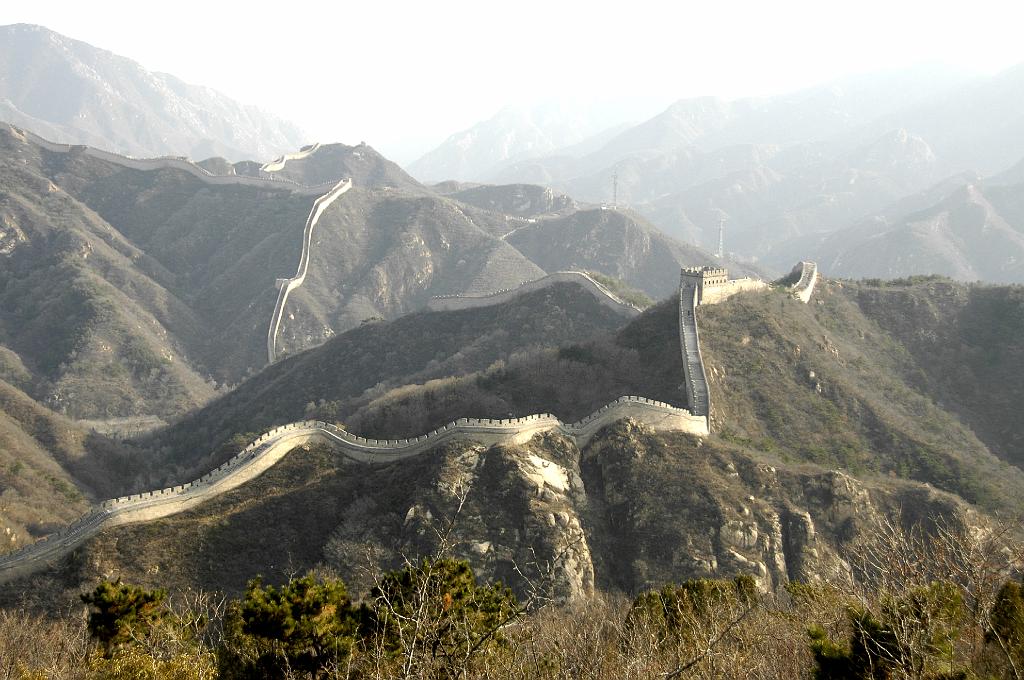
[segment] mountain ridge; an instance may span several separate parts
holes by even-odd
[[[153,156],[168,154],[197,157],[227,156],[239,161],[247,157],[269,157],[300,146],[302,134],[295,125],[261,112],[257,107],[241,105],[211,89],[187,84],[172,76],[147,71],[134,61],[32,24],[16,24],[0,27],[0,119],[29,128],[54,140],[90,145],[132,155]],[[59,85],[59,94],[51,89]]]

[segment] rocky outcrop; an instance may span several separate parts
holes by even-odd
[[[658,430],[673,430],[706,436],[706,419],[693,417],[688,411],[642,397],[627,396],[610,403],[577,423],[565,424],[550,413],[510,419],[460,419],[419,437],[397,440],[375,440],[354,435],[336,426],[318,421],[304,421],[275,428],[255,440],[234,457],[198,480],[173,487],[104,501],[70,526],[0,560],[0,582],[27,573],[65,554],[102,529],[110,526],[151,520],[176,514],[242,485],[260,475],[296,447],[314,441],[325,442],[339,449],[351,460],[367,463],[386,463],[417,456],[453,439],[467,439],[488,445],[524,443],[539,433],[557,431],[582,446],[603,427],[627,416]]]

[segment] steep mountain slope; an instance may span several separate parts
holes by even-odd
[[[1024,436],[1017,417],[1024,381],[1021,371],[1024,366],[1024,290],[1019,286],[969,286],[934,277],[881,284],[846,284],[866,315],[900,341],[921,369],[910,377],[915,388],[935,396],[936,402],[959,416],[994,453],[1018,467],[1024,468]]]
[[[49,151],[10,127],[0,132],[5,154],[0,179],[8,189],[0,209],[0,246],[5,303],[0,313],[0,341],[19,353],[36,380],[35,396],[75,416],[94,418],[149,414],[171,417],[210,399],[214,382],[232,383],[265,365],[266,335],[276,296],[275,279],[290,276],[300,258],[304,222],[314,196],[295,191],[288,180],[255,184],[224,182],[178,166],[144,170],[81,150]],[[332,204],[313,231],[309,280],[288,300],[281,341],[288,352],[311,346],[370,317],[393,317],[420,307],[433,294],[492,291],[542,276],[544,272],[496,236],[508,231],[508,217],[455,202],[424,189],[370,148],[327,145],[290,171],[309,181],[352,171],[368,183]]]
[[[924,362],[936,359],[909,349],[914,340],[899,330],[889,334],[885,318],[907,315],[909,304],[946,309],[949,290],[974,290],[951,283],[851,287],[823,281],[808,306],[780,291],[746,294],[698,311],[712,391],[716,433],[704,438],[651,431],[628,420],[611,425],[581,448],[559,435],[541,435],[521,445],[490,447],[460,441],[395,465],[357,464],[315,445],[296,451],[255,481],[188,512],[152,523],[107,530],[34,582],[40,587],[76,589],[100,576],[167,584],[239,590],[254,571],[276,581],[314,564],[336,569],[349,581],[363,586],[369,570],[395,565],[404,555],[429,553],[437,548],[436,529],[453,520],[452,549],[484,573],[525,590],[524,578],[545,581],[555,595],[573,600],[597,588],[631,593],[674,578],[752,573],[762,587],[825,576],[843,568],[837,552],[880,514],[908,523],[950,515],[967,522],[976,513],[951,491],[986,509],[1012,511],[1024,489],[1024,471],[1001,460],[949,410],[971,397],[947,393],[947,385],[920,380]],[[670,298],[617,331],[532,355],[523,355],[456,380],[387,389],[351,415],[379,431],[400,432],[426,409],[432,419],[470,406],[496,417],[511,409],[583,410],[606,387],[630,383],[651,394],[679,392],[678,303]],[[274,389],[313,382],[292,372],[330,345],[274,366],[282,373],[259,394],[265,409],[294,408],[295,396],[277,402]],[[1007,352],[1020,344],[1015,326],[969,339],[989,352]],[[978,319],[1022,306],[1019,297],[985,296],[993,304],[968,302]],[[990,386],[997,392],[1009,386],[1010,380]],[[5,599],[24,585],[4,588]],[[931,377],[951,373],[941,364]],[[372,326],[351,335],[374,335]],[[1019,431],[1018,418],[1003,424]]]
[[[273,425],[313,416],[347,423],[360,408],[390,390],[411,383],[431,384],[499,364],[517,354],[531,355],[541,349],[594,336],[619,327],[625,320],[573,284],[559,284],[499,305],[455,312],[422,312],[404,316],[394,321],[367,323],[331,339],[320,346],[274,364],[198,412],[144,442],[174,469],[197,471],[220,464],[230,453],[216,448],[240,432],[256,432]],[[386,432],[374,429],[372,434],[385,436]],[[153,480],[164,483],[166,476]]]
[[[135,62],[38,26],[18,24],[0,27],[0,120],[23,126],[56,141],[83,144],[137,156],[188,155],[197,158],[222,156],[237,160],[249,157],[266,158],[297,147],[304,141],[297,127],[250,106],[242,105],[213,90],[184,83],[170,75],[148,72]]]
[[[16,549],[65,526],[83,513],[92,503],[118,494],[138,480],[143,464],[131,446],[107,438],[45,407],[24,391],[31,388],[31,378],[24,369],[19,370],[23,379],[12,385],[10,369],[21,361],[9,348],[0,347],[0,552]]]
[[[4,194],[0,201],[0,224],[8,246],[0,272],[0,341],[19,354],[30,375],[26,389],[36,398],[61,411],[81,418],[154,412],[179,413],[207,400],[213,391],[185,358],[184,346],[198,337],[199,321],[191,310],[160,284],[164,273],[151,259],[80,202],[26,164],[40,162],[41,157],[9,135],[4,135]],[[168,328],[185,341],[180,343],[169,337]]]
[[[394,318],[422,307],[432,295],[482,293],[508,288],[544,275],[544,271],[493,234],[504,229],[505,221],[501,216],[484,213],[428,193],[402,193],[385,189],[375,190],[354,189],[328,211],[317,226],[307,282],[293,294],[278,344],[288,353],[315,346],[332,335],[354,327],[370,317]]]

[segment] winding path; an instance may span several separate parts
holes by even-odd
[[[82,145],[61,144],[47,140],[32,132],[9,124],[2,124],[12,131],[14,136],[33,143],[51,152],[67,154],[77,153],[109,162],[127,168],[144,171],[152,171],[164,169],[173,169],[186,172],[207,184],[251,186],[266,189],[288,191],[302,195],[320,195],[330,190],[335,183],[331,182],[317,185],[303,185],[293,181],[276,177],[271,174],[261,177],[255,177],[239,175],[220,175],[214,174],[183,157],[172,156],[142,159],[130,157]]]
[[[282,155],[277,159],[261,166],[261,171],[271,173],[283,170],[289,160],[300,160],[309,156],[318,150],[320,146],[319,142],[302,149],[298,152]]]
[[[301,254],[296,276],[289,279],[277,279],[276,283],[279,293],[268,330],[267,341],[268,363],[274,363],[277,357],[277,340],[285,306],[290,292],[302,285],[307,274],[310,255],[312,232],[324,211],[339,197],[352,188],[352,179],[343,179],[332,187],[330,191],[315,200],[307,219],[304,230]]]
[[[282,170],[289,160],[297,160],[308,157],[320,148],[320,144],[316,143],[296,153],[286,154],[260,168],[267,174],[264,178],[234,175],[216,175],[182,157],[166,157],[146,159],[137,159],[81,145],[58,144],[45,139],[30,131],[11,125],[7,125],[15,136],[55,153],[79,153],[132,169],[146,171],[173,169],[184,171],[209,184],[253,186],[288,191],[303,195],[318,195],[308,216],[304,231],[301,256],[296,276],[289,279],[277,279],[276,283],[279,293],[268,331],[267,341],[268,363],[273,363],[276,358],[276,342],[286,302],[290,292],[302,285],[308,270],[312,231],[322,214],[332,202],[351,188],[351,179],[343,179],[339,182],[310,186],[302,185],[290,180],[276,178],[272,173]]]
[[[681,431],[701,436],[708,434],[706,418],[693,416],[689,411],[643,397],[625,396],[614,401],[576,423],[567,424],[548,413],[510,419],[460,419],[419,437],[395,440],[377,440],[360,437],[333,425],[319,421],[304,421],[275,428],[260,436],[234,457],[206,475],[187,484],[103,501],[69,526],[30,545],[0,558],[0,583],[31,573],[56,561],[103,529],[125,524],[150,521],[180,513],[238,487],[257,477],[297,447],[313,442],[327,443],[337,448],[348,459],[364,463],[385,464],[421,455],[450,440],[467,439],[489,445],[522,443],[542,432],[556,431],[572,438],[581,446],[606,425],[630,416],[658,430]]]
[[[624,315],[633,316],[640,314],[642,310],[618,297],[606,287],[584,272],[578,271],[565,271],[553,273],[539,279],[526,282],[515,288],[501,290],[486,295],[478,296],[453,295],[432,297],[427,304],[427,308],[436,311],[451,311],[484,307],[504,303],[520,295],[538,290],[559,282],[569,282],[578,284],[587,292],[593,295],[597,301]]]

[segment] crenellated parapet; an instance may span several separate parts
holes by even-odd
[[[189,483],[102,501],[68,526],[21,549],[0,558],[0,583],[30,573],[60,558],[103,529],[125,524],[150,521],[180,513],[251,481],[282,459],[289,451],[308,443],[327,443],[343,453],[346,458],[362,463],[385,464],[421,455],[450,440],[466,439],[490,445],[524,443],[538,433],[555,431],[574,439],[581,448],[603,427],[628,416],[657,430],[685,432],[701,436],[708,434],[706,419],[666,403],[638,396],[623,396],[577,422],[566,424],[550,413],[536,414],[519,418],[493,419],[461,418],[418,437],[381,440],[361,437],[334,425],[320,421],[303,421],[276,427],[259,436],[236,455],[212,471]]]
[[[719,303],[739,293],[765,289],[768,285],[760,279],[746,277],[737,279],[729,279],[728,270],[720,267],[702,266],[696,267],[684,267],[681,271],[681,285],[695,289],[697,296],[697,304],[702,305]]]
[[[504,303],[524,294],[536,291],[558,283],[567,282],[576,284],[595,297],[598,302],[626,316],[634,316],[642,312],[639,308],[621,299],[587,273],[579,271],[566,271],[553,273],[536,280],[526,282],[514,288],[500,290],[481,296],[454,295],[433,297],[427,303],[427,308],[433,311],[452,311],[485,307]]]

